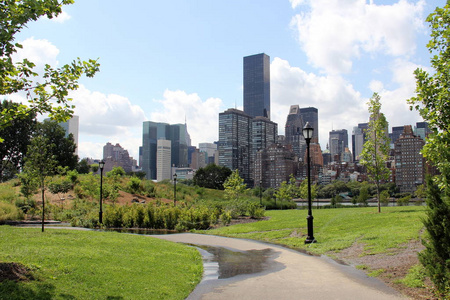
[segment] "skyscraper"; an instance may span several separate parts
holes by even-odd
[[[270,57],[264,53],[244,57],[243,62],[243,84],[244,90],[243,94],[244,112],[251,117],[262,116],[270,119]]]
[[[285,128],[285,141],[286,145],[291,145],[293,151],[297,156],[301,160],[303,160],[305,154],[306,148],[306,142],[303,135],[302,130],[305,124],[300,111],[299,105],[291,105],[289,113],[287,117]]]
[[[308,121],[314,130],[313,135],[311,142],[314,143],[319,143],[319,130],[318,113],[318,109],[314,107],[309,107],[305,108],[300,108],[300,114],[305,125]]]
[[[352,137],[352,145],[353,161],[359,161],[359,157],[363,149],[363,146],[367,139],[366,140],[366,135],[365,131],[366,131],[368,127],[368,123],[359,123],[358,126],[353,128]]]
[[[415,127],[414,130],[415,135],[419,136],[424,140],[431,131],[429,127],[427,122],[417,122]]]
[[[335,155],[339,155],[340,156],[345,150],[345,148],[348,148],[348,133],[346,129],[342,129],[340,130],[332,130],[329,134],[329,144],[331,156],[332,161],[335,161]]]
[[[251,159],[252,127],[252,117],[237,109],[228,109],[228,110],[219,114],[219,143],[218,147],[219,153],[219,165],[228,167],[232,170],[238,170],[239,174],[246,184],[252,184],[251,179]]]
[[[405,125],[403,133],[400,136],[395,143],[395,154],[396,180],[396,184],[399,188],[401,192],[414,192],[418,186],[424,183],[425,169],[425,162],[421,152],[425,142],[422,138],[413,134],[412,127],[411,125]]]
[[[167,179],[171,179],[172,176],[171,171],[171,141],[169,140],[159,139],[157,142],[157,181],[161,181]]]
[[[186,124],[176,124],[172,125],[165,123],[160,123],[149,121],[143,122],[142,170],[146,173],[146,179],[157,179],[157,141],[161,139],[171,141],[171,166],[180,167],[184,167],[188,166],[187,155],[189,143],[189,136],[186,129]]]

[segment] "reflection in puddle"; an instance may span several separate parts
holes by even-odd
[[[232,277],[243,274],[252,274],[264,271],[269,268],[270,262],[269,258],[273,256],[275,252],[271,249],[253,250],[238,252],[219,247],[201,246],[196,246],[205,251],[201,251],[204,261],[204,276],[203,280],[216,279],[223,279]]]

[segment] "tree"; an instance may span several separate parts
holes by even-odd
[[[307,180],[303,180],[299,188],[299,194],[300,198],[305,199],[307,199],[308,195],[308,192],[307,188],[308,188],[307,184]],[[313,200],[317,198],[318,193],[318,189],[316,184],[312,185],[311,186],[311,199]]]
[[[90,169],[87,158],[82,158],[84,159],[81,159],[76,168],[79,174],[88,174]]]
[[[194,185],[201,187],[213,189],[223,190],[224,186],[223,185],[225,181],[232,173],[232,172],[228,167],[215,165],[216,164],[210,164],[205,167],[198,169],[193,178]]]
[[[291,173],[289,182],[283,181],[280,186],[276,191],[274,195],[277,201],[278,200],[279,200],[281,207],[282,209],[283,207],[283,200],[289,201],[293,198],[297,191],[297,189],[295,185],[295,179],[293,175]]]
[[[368,103],[370,116],[370,120],[366,132],[367,140],[363,146],[360,163],[366,167],[369,178],[376,186],[378,207],[378,212],[381,212],[381,202],[380,200],[381,184],[389,179],[390,172],[386,165],[390,148],[390,141],[387,132],[388,124],[384,114],[380,112],[381,107],[380,96],[375,92]]]
[[[47,182],[47,178],[55,173],[55,170],[57,163],[56,159],[52,155],[52,149],[53,145],[49,143],[45,137],[41,136],[37,136],[32,139],[31,143],[28,148],[27,155],[25,158],[25,165],[24,172],[35,178],[38,182],[38,185],[41,191],[42,199],[42,233],[44,230],[45,208],[45,199],[44,194]]]
[[[237,169],[236,170],[232,172],[230,176],[226,179],[223,185],[225,190],[226,197],[230,200],[236,200],[236,202],[239,198],[239,195],[243,193],[246,189],[246,184],[244,183],[244,179],[240,177],[239,172]]]
[[[47,120],[42,123],[38,123],[38,130],[37,134],[45,137],[50,144],[55,145],[51,149],[51,153],[55,158],[59,167],[67,167],[71,170],[76,169],[78,162],[78,157],[75,153],[76,149],[76,145],[73,138],[73,134],[69,134],[66,138],[66,132],[58,123],[54,121],[49,121]]]
[[[435,285],[438,291],[444,295],[448,295],[450,291],[450,209],[448,193],[442,193],[438,187],[429,176],[427,179],[427,196],[426,200],[427,206],[427,218],[423,221],[429,237],[422,241],[426,249],[418,254],[421,262],[425,267],[429,276]]]
[[[369,193],[369,188],[367,184],[363,184],[360,190],[358,198],[358,203],[360,203],[360,205],[367,206],[367,200],[368,200],[370,196]]]
[[[3,129],[0,128],[0,137],[6,139],[0,145],[0,158],[1,162],[0,169],[0,182],[11,179],[19,170],[23,165],[23,159],[26,154],[27,148],[29,144],[36,125],[35,114],[30,114],[26,116],[12,120],[9,126]],[[4,100],[0,105],[0,111],[7,110],[17,110],[19,104]]]
[[[74,0],[51,0],[45,1],[29,0],[15,1],[9,0],[0,2],[0,95],[10,95],[15,93],[22,92],[26,94],[27,104],[19,104],[16,109],[2,109],[0,113],[0,130],[12,125],[13,121],[29,115],[48,113],[50,118],[59,122],[66,121],[73,113],[74,106],[69,103],[71,99],[67,97],[69,91],[78,89],[78,80],[84,74],[88,77],[92,77],[100,69],[97,60],[82,61],[78,59],[59,68],[54,68],[49,65],[45,65],[44,72],[40,77],[34,70],[35,64],[27,59],[17,63],[13,62],[12,55],[23,46],[14,41],[17,34],[31,21],[35,21],[44,15],[50,18],[58,16],[62,11],[62,5],[72,4]],[[4,137],[0,137],[0,142],[4,140]]]
[[[450,94],[450,2],[442,8],[437,7],[427,18],[431,32],[431,38],[427,45],[428,49],[431,55],[431,65],[434,70],[432,74],[420,68],[415,70],[416,84],[416,96],[408,100],[411,109],[418,110],[423,119],[428,123],[431,133],[426,139],[426,143],[421,152],[427,161],[440,171],[440,175],[433,178],[434,184],[431,179],[427,179],[427,203],[429,210],[424,223],[430,239],[425,243],[426,249],[419,257],[427,270],[438,291],[442,293],[449,292],[450,272],[450,208],[450,202],[449,198],[450,192],[450,147],[450,108],[449,104]]]

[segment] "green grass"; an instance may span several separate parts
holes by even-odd
[[[401,283],[409,287],[416,288],[421,288],[425,286],[424,281],[426,277],[426,272],[425,268],[421,265],[417,264],[418,265],[415,265],[409,270],[407,275],[402,279],[398,280],[397,283]]]
[[[106,232],[48,229],[43,233],[34,228],[17,228],[6,226],[0,226],[0,261],[21,263],[31,269],[35,280],[17,282],[9,281],[0,282],[0,299],[169,299],[185,299],[200,281],[202,274],[202,260],[198,251],[190,247],[144,236]]]
[[[364,255],[380,253],[389,253],[389,249],[396,248],[413,239],[418,239],[420,230],[424,227],[420,219],[425,216],[425,207],[383,207],[381,213],[377,213],[377,208],[371,207],[361,208],[325,209],[313,210],[314,222],[314,236],[318,243],[306,245],[304,243],[307,231],[306,222],[307,210],[267,211],[265,215],[271,218],[269,220],[220,228],[208,231],[203,233],[234,237],[259,240],[305,250],[317,254],[322,254],[332,251],[338,251],[350,247],[355,241],[364,244]]]

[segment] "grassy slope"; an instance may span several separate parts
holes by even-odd
[[[205,233],[226,236],[260,240],[302,249],[318,254],[322,254],[331,251],[338,251],[349,247],[356,241],[365,244],[365,254],[371,254],[383,252],[388,252],[388,249],[396,247],[413,239],[417,239],[423,226],[421,219],[424,215],[425,207],[382,207],[382,213],[377,213],[375,208],[363,208],[325,209],[313,210],[314,222],[314,236],[319,243],[304,245],[307,230],[306,223],[307,210],[271,211],[265,213],[270,219],[265,221],[243,224],[211,230]]]
[[[193,248],[148,237],[142,236],[105,232],[48,229],[43,233],[33,228],[15,228],[7,226],[0,226],[0,262],[19,262],[32,269],[32,273],[38,280],[17,283],[9,281],[0,283],[0,299],[184,299],[194,288],[202,277],[202,263],[200,254]]]

